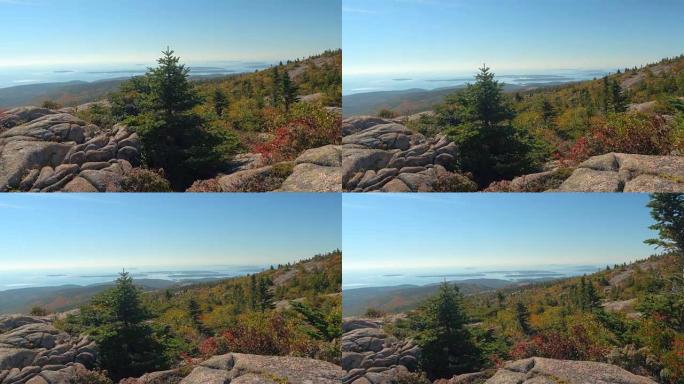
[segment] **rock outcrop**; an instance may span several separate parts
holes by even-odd
[[[279,383],[300,384],[339,384],[344,373],[339,366],[326,362],[307,358],[253,355],[234,353],[230,353],[225,355],[215,356],[199,364],[187,376],[183,377],[176,370],[159,372],[147,374],[137,379],[127,379],[123,381],[127,384],[258,384],[275,384]]]
[[[86,336],[74,337],[53,327],[51,318],[16,315],[0,316],[0,384],[66,384],[78,368],[83,369],[94,366],[97,354],[96,344]]]
[[[38,107],[23,107],[9,110],[0,117],[0,191],[8,191],[12,190],[42,192],[64,191],[73,192],[102,192],[121,191],[121,183],[125,177],[140,161],[140,142],[136,133],[124,125],[116,125],[110,130],[106,130],[82,120],[70,114]]]
[[[343,379],[344,384],[361,384],[392,383],[402,374],[417,369],[421,349],[410,341],[402,341],[386,333],[382,328],[382,323],[377,321],[364,319],[347,319],[343,322],[342,351],[341,366],[347,372]]]
[[[453,172],[457,151],[456,145],[443,136],[428,138],[419,133],[415,133],[397,121],[367,116],[346,118],[343,122],[342,131],[343,135],[342,146],[342,186],[345,191],[364,192],[376,191],[387,192],[474,191],[477,187],[474,182],[462,175]]]
[[[575,169],[557,169],[519,177],[509,182],[498,182],[491,185],[486,191],[535,192],[543,191],[556,192],[643,192],[648,193],[661,192],[665,193],[684,192],[684,157],[678,156],[654,156],[633,154],[609,153],[592,157],[578,165]]]
[[[438,380],[436,384],[457,384],[474,383],[497,384],[617,384],[657,384],[650,378],[635,375],[617,366],[598,362],[559,360],[534,357],[528,359],[520,360],[506,363],[503,368],[496,371],[493,376],[487,378],[484,373],[469,374],[456,376],[449,380]]]
[[[342,162],[341,147],[334,145],[328,145],[322,147],[306,150],[292,162],[282,162],[267,166],[267,161],[257,154],[248,154],[238,155],[238,159],[233,162],[240,165],[231,169],[231,173],[220,175],[212,179],[199,181],[193,184],[187,191],[192,192],[264,192],[269,191],[292,192],[341,192],[341,166]]]

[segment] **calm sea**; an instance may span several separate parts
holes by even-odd
[[[79,285],[83,286],[114,281],[118,276],[121,268],[102,268],[98,269],[68,269],[4,271],[0,271],[0,291],[20,288],[71,285]],[[133,268],[126,269],[134,279],[158,279],[174,281],[182,281],[215,278],[228,278],[262,271],[266,267],[252,266],[230,266],[172,267],[167,266],[163,267]]]
[[[424,285],[438,283],[445,281],[455,281],[473,279],[497,279],[513,281],[546,278],[561,278],[593,273],[605,268],[605,265],[581,265],[569,266],[551,265],[545,266],[518,268],[479,268],[447,269],[443,268],[437,269],[386,270],[344,271],[343,276],[343,289],[349,289],[369,287],[394,286],[406,284],[415,285]]]
[[[436,73],[435,74],[397,75],[343,75],[343,95],[383,91],[394,91],[412,89],[421,89],[430,90],[440,88],[460,86],[474,81],[475,73],[454,73],[450,74]],[[609,72],[605,70],[549,70],[529,73],[497,73],[497,80],[510,84],[532,86],[537,85],[541,86],[556,83],[562,83],[588,80],[605,76]]]
[[[118,78],[127,78],[144,74],[149,67],[155,67],[154,63],[135,63],[123,65],[99,65],[83,66],[85,65],[26,67],[12,67],[0,68],[0,88],[32,84],[77,81],[85,81],[90,82]],[[187,66],[191,69],[190,75],[198,76],[221,75],[250,72],[267,68],[274,63],[259,61],[221,61],[215,62],[195,63]]]

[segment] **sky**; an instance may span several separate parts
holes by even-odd
[[[503,194],[488,193],[484,194],[344,194],[342,203],[344,264],[345,274],[376,269],[396,270],[409,269],[546,266],[555,265],[603,265],[620,263],[646,258],[655,252],[651,247],[643,244],[643,240],[654,237],[655,233],[647,228],[652,222],[647,205],[649,197],[644,194],[562,194]]]
[[[283,60],[309,56],[330,49],[341,48],[341,0],[144,0],[0,0],[0,67],[36,65],[136,63],[152,63],[168,45],[188,63],[227,60]]]
[[[3,194],[0,198],[0,270],[91,268],[159,266],[265,266],[296,261],[341,248],[341,198],[339,194],[303,194],[104,194],[100,195],[72,194]]]
[[[376,0],[342,0],[343,26],[343,49],[345,53],[345,75],[374,74],[471,73],[485,63],[497,73],[519,70],[584,69],[602,70],[622,68],[649,63],[684,53],[682,44],[684,1],[678,0]]]

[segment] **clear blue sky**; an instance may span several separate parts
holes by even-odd
[[[563,265],[598,265],[620,263],[647,257],[655,252],[642,241],[655,235],[648,227],[652,223],[647,205],[649,197],[643,194],[486,194],[344,194],[343,199],[343,229],[344,269],[349,271],[382,268],[394,270],[408,268],[436,268]]]
[[[275,60],[292,59],[318,53],[326,49],[338,49],[341,44],[341,0],[82,0],[0,0],[0,65],[111,63],[147,63],[153,61],[162,49],[169,45],[188,62],[222,60]]]
[[[345,73],[349,75],[371,73],[450,73],[472,72],[484,62],[498,72],[532,69],[612,69],[652,62],[665,57],[684,53],[682,38],[684,34],[684,1],[678,0],[373,0],[343,0],[343,48],[345,52]]]
[[[69,194],[3,194],[0,199],[0,270],[34,268],[39,269],[85,267],[109,267],[209,265],[266,265],[298,260],[341,247],[341,198],[339,194],[108,194],[101,195]]]

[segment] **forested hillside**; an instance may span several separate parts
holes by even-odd
[[[260,273],[222,281],[143,293],[126,273],[117,280],[117,286],[96,296],[76,314],[70,314],[56,325],[73,334],[87,333],[96,341],[99,349],[98,366],[114,380],[181,366],[191,370],[195,358],[205,358],[230,352],[269,355],[308,357],[335,362],[339,360],[339,341],[341,318],[341,251],[335,251],[293,264],[274,266]]]
[[[452,159],[440,161],[446,169],[471,178],[479,188],[491,191],[542,191],[558,189],[568,191],[620,191],[625,190],[654,192],[663,191],[681,191],[684,185],[681,179],[681,156],[684,152],[684,55],[639,68],[627,68],[600,79],[552,87],[506,92],[504,84],[496,80],[495,73],[485,66],[481,68],[473,83],[446,96],[443,103],[435,105],[432,112],[410,117],[395,117],[395,111],[379,111],[379,116],[387,119],[373,124],[394,123],[403,124],[414,132],[429,137],[444,136],[456,146]],[[666,159],[653,157],[633,157],[623,162],[634,164],[619,175],[598,172],[620,170],[598,160],[591,164],[582,165],[586,159],[610,153],[656,156],[670,156]],[[659,161],[671,165],[664,173],[655,172],[653,163]],[[366,127],[356,134],[374,135],[376,127]],[[448,190],[469,190],[461,182]],[[531,175],[512,184],[508,182],[522,175]],[[644,174],[642,178],[631,184],[632,179]],[[618,169],[623,161],[616,160]],[[572,174],[573,179],[564,185]]]
[[[464,296],[456,286],[444,283],[437,294],[423,303],[419,308],[387,326],[387,330],[400,338],[411,338],[423,349],[421,367],[431,379],[448,378],[455,374],[472,372],[500,365],[504,360],[516,360],[535,356],[555,359],[605,362],[620,366],[637,375],[653,377],[663,383],[680,384],[684,382],[684,214],[684,194],[664,194],[653,196],[649,204],[655,223],[651,228],[659,232],[659,237],[645,241],[664,251],[638,262],[607,266],[603,271],[575,278]]]

